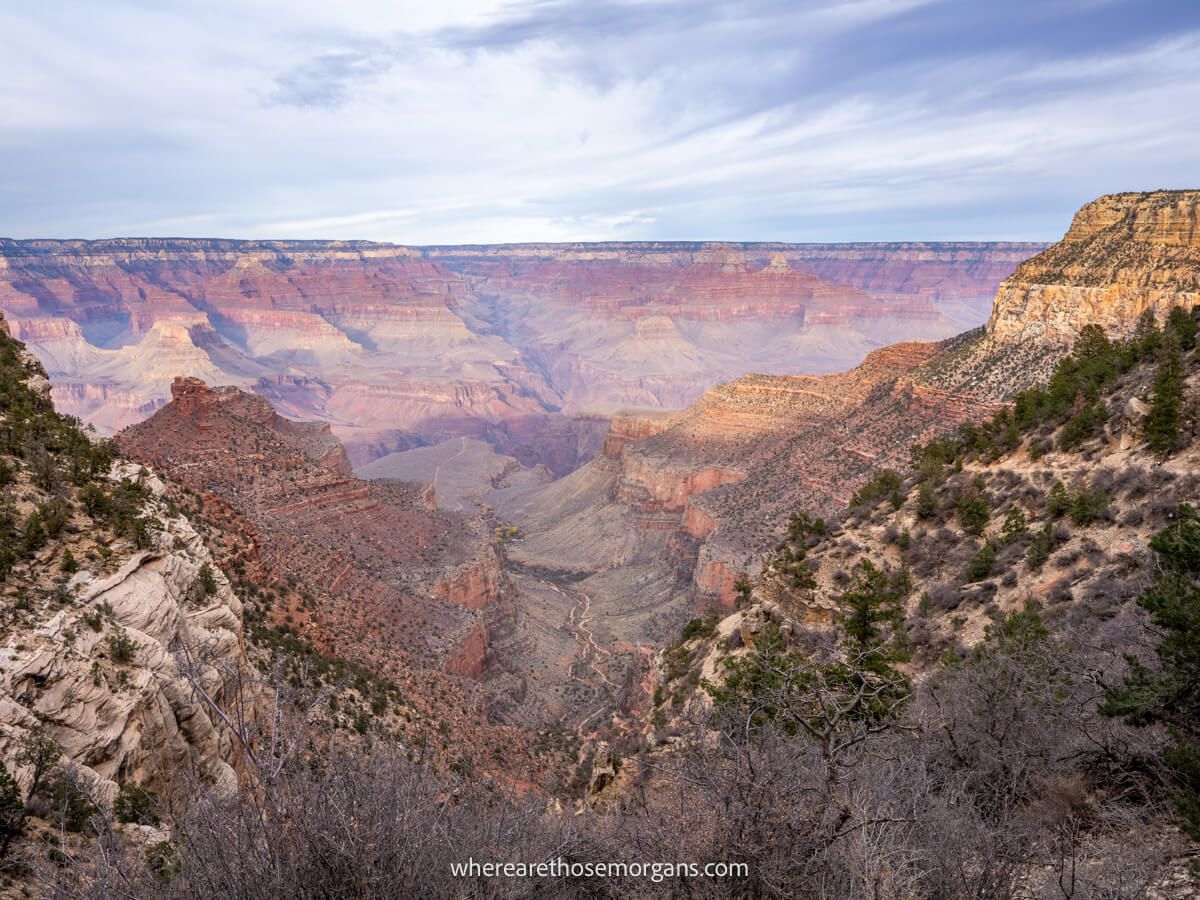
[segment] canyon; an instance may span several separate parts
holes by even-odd
[[[255,546],[256,570],[302,585],[268,613],[324,652],[354,658],[401,681],[429,671],[473,683],[492,720],[535,731],[554,728],[593,734],[611,712],[635,705],[651,655],[697,610],[732,607],[741,580],[754,575],[795,509],[825,513],[841,508],[871,471],[904,462],[912,444],[984,417],[1050,370],[1085,320],[1129,326],[1130,311],[1161,310],[1189,288],[1195,228],[1187,223],[1188,197],[1105,197],[1081,211],[1062,242],[1047,250],[1029,244],[640,244],[401,247],[364,243],[256,243],[145,239],[103,242],[5,242],[0,305],[48,370],[57,402],[102,430],[118,430],[123,451],[200,495]],[[1107,267],[1113,241],[1121,246],[1123,269]],[[1152,268],[1156,284],[1138,282]]]
[[[576,471],[547,485],[525,484],[494,490],[487,498],[497,515],[524,535],[505,549],[512,571],[569,581],[571,591],[588,597],[602,637],[614,651],[609,679],[620,682],[641,645],[668,640],[688,617],[711,607],[733,609],[739,578],[757,576],[767,552],[783,538],[790,513],[803,509],[817,515],[837,514],[872,471],[907,464],[911,446],[998,412],[1020,391],[1048,377],[1084,324],[1095,322],[1117,336],[1129,333],[1147,308],[1161,319],[1170,307],[1196,303],[1195,274],[1200,263],[1195,222],[1200,192],[1158,192],[1107,196],[1081,209],[1062,242],[1021,264],[998,289],[988,325],[940,342],[904,342],[871,352],[859,366],[842,373],[820,376],[748,375],[709,390],[698,402],[677,413],[617,415],[599,456]]]
[[[351,656],[403,681],[419,669],[479,679],[493,717],[527,727],[575,726],[619,705],[655,642],[675,628],[682,609],[730,594],[736,567],[711,556],[717,521],[691,498],[744,477],[744,467],[722,460],[680,473],[653,462],[640,445],[714,385],[751,373],[821,373],[845,368],[898,337],[944,337],[983,321],[996,285],[1041,245],[944,243],[802,245],[705,243],[403,247],[366,243],[127,239],[108,241],[0,241],[0,308],[49,373],[57,406],[105,432],[120,431],[123,450],[198,492],[255,546],[257,578],[278,570],[305,586],[309,598],[290,597],[270,613],[325,652]],[[578,531],[521,511],[528,495],[541,506],[556,496],[589,523]],[[494,535],[515,525],[520,535],[500,543]],[[559,541],[558,555],[538,550]]]
[[[789,518],[802,510],[837,523],[814,558],[821,570],[801,619],[814,634],[833,627],[843,561],[867,547],[880,558],[894,558],[887,522],[902,521],[927,594],[972,603],[978,592],[959,577],[977,548],[964,538],[942,559],[943,534],[912,521],[906,494],[888,505],[851,499],[883,467],[909,472],[913,446],[983,421],[1054,371],[1085,324],[1122,337],[1198,300],[1200,191],[1104,196],[1081,210],[1062,241],[1020,264],[997,287],[986,324],[940,340],[905,340],[872,349],[845,371],[821,374],[748,373],[707,388],[687,406],[605,410],[588,404],[599,383],[571,346],[590,326],[551,342],[533,314],[542,307],[628,321],[638,341],[674,343],[743,314],[732,283],[762,276],[781,289],[759,291],[752,316],[770,317],[805,290],[805,317],[864,319],[826,282],[779,249],[644,247],[691,288],[685,316],[665,280],[635,304],[628,284],[597,285],[589,267],[611,263],[611,248],[572,248],[580,258],[569,279],[545,261],[552,248],[432,248],[404,253],[433,297],[453,297],[460,312],[492,291],[492,337],[520,335],[520,366],[560,393],[525,417],[397,436],[386,383],[358,408],[384,411],[361,426],[331,421],[296,398],[339,389],[296,371],[228,384],[216,321],[238,321],[257,342],[279,341],[268,318],[221,313],[190,324],[179,298],[125,311],[142,340],[99,349],[90,342],[112,319],[26,316],[17,325],[47,359],[152,365],[155,379],[189,359],[205,374],[171,374],[164,397],[125,405],[144,417],[97,444],[49,406],[49,396],[96,396],[83,381],[64,383],[4,333],[6,452],[2,477],[17,480],[3,511],[7,641],[0,660],[1,749],[30,793],[38,778],[21,761],[30,742],[50,734],[61,765],[104,805],[133,785],[178,797],[180,767],[208,789],[228,795],[244,776],[252,742],[216,713],[231,703],[261,726],[281,687],[317,698],[303,710],[303,729],[312,741],[396,741],[408,758],[524,793],[608,771],[583,792],[581,803],[618,804],[626,783],[605,749],[611,742],[659,749],[689,713],[707,708],[699,678],[713,678],[726,650],[749,646],[781,605],[793,604]],[[1122,460],[1139,450],[1138,402],[1151,380],[1150,356],[1117,385],[1119,413],[1070,455],[1037,463],[1036,489],[1048,491],[1057,465],[1083,485],[1098,459]],[[1063,623],[1084,614],[1057,571],[995,589],[1006,611],[1031,592]],[[1125,530],[1132,538],[1064,544],[1076,562],[1101,548],[1125,578],[1125,558],[1168,518],[1158,506]],[[1156,474],[1143,459],[1129,477],[1171,485],[1173,503],[1195,495],[1192,449]],[[989,607],[981,605],[959,624],[938,620],[929,653],[986,635]],[[957,491],[978,474],[994,493],[1028,474],[1022,462],[946,473]],[[403,329],[377,311],[354,343],[378,347]],[[879,260],[860,247],[836,251],[866,253],[851,291],[880,290]],[[1110,574],[1081,567],[1071,577],[1095,607]],[[34,288],[26,269],[19,293],[45,304],[61,285]],[[280,344],[260,360],[302,359]],[[466,404],[473,392],[461,383],[444,389]],[[542,400],[514,387],[509,405]],[[650,267],[622,246],[622,265]],[[123,498],[135,498],[140,514],[121,513]],[[683,647],[691,668],[669,664]]]
[[[602,442],[610,415],[623,407],[681,409],[714,385],[749,373],[823,373],[856,364],[871,349],[905,338],[942,338],[982,322],[998,282],[1042,245],[945,243],[815,245],[650,243],[417,248],[359,242],[254,242],[150,238],[100,241],[0,241],[0,305],[16,335],[40,358],[53,381],[55,402],[65,411],[110,434],[141,420],[168,401],[171,381],[180,374],[258,392],[288,417],[329,423],[354,465],[464,437],[483,440],[529,469],[542,465],[559,477],[592,457]]]

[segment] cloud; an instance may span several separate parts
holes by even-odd
[[[336,108],[347,102],[349,88],[355,83],[369,80],[388,70],[395,62],[391,52],[378,49],[370,50],[341,50],[324,53],[281,74],[274,79],[275,86],[268,99],[270,103],[303,107],[319,107]]]
[[[0,9],[0,118],[0,235],[25,236],[144,234],[367,238],[413,243],[630,238],[815,240],[1058,236],[1078,204],[1101,192],[1195,184],[1200,123],[1200,6],[1160,0],[1025,0],[993,5],[961,0],[687,0],[568,0],[533,2],[458,0],[419,5],[366,0],[186,0],[166,5],[141,0],[67,1]]]

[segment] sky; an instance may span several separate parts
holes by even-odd
[[[1055,240],[1080,204],[1107,192],[1200,186],[1200,2],[1193,0],[607,0],[42,0],[6,0],[0,11],[0,236],[93,238],[131,235],[384,240],[410,244],[598,240]]]

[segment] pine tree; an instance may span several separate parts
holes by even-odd
[[[1158,665],[1154,671],[1134,657],[1128,657],[1130,670],[1122,687],[1109,692],[1101,711],[1108,715],[1121,716],[1134,725],[1165,724],[1171,737],[1163,757],[1175,776],[1175,804],[1184,832],[1200,841],[1200,512],[1186,504],[1180,506],[1175,521],[1152,539],[1150,545],[1156,556],[1159,574],[1138,599],[1138,604],[1149,612],[1151,624],[1162,637],[1156,649]]]
[[[209,596],[216,593],[218,588],[211,566],[206,562],[200,568],[198,572],[197,578],[204,595]]]
[[[989,503],[985,494],[974,486],[960,497],[958,507],[963,528],[969,533],[976,535],[981,535],[988,524],[990,511]]]
[[[45,730],[43,725],[37,725],[26,732],[19,742],[16,760],[20,765],[32,767],[32,775],[27,800],[32,799],[43,785],[45,780],[55,768],[63,754],[63,748]]]
[[[931,485],[927,482],[923,482],[919,488],[916,506],[916,512],[918,517],[923,520],[931,519],[935,513],[937,508],[937,500],[936,495]]]
[[[1131,342],[1132,347],[1140,358],[1144,358],[1154,353],[1158,347],[1161,336],[1153,310],[1147,309],[1139,317]]]
[[[735,607],[739,609],[750,604],[753,586],[748,576],[741,572],[737,577],[734,583],[735,597],[736,595]]]
[[[1051,518],[1059,518],[1069,510],[1071,503],[1069,495],[1061,481],[1056,481],[1048,494],[1046,504],[1046,513]]]
[[[17,783],[4,765],[0,762],[0,859],[5,856],[13,840],[21,835],[24,829],[26,817],[26,810],[18,789]]]
[[[1183,368],[1178,340],[1170,332],[1164,341],[1154,385],[1154,395],[1145,424],[1145,437],[1154,453],[1161,458],[1167,458],[1180,444],[1183,401]]]
[[[1166,329],[1172,332],[1178,340],[1183,351],[1189,351],[1195,347],[1197,342],[1197,323],[1192,313],[1180,306],[1176,306],[1171,309],[1166,322]]]
[[[1107,356],[1112,350],[1112,344],[1101,326],[1094,324],[1088,324],[1083,327],[1077,337],[1073,347],[1073,355],[1080,359],[1099,358]]]
[[[1001,531],[1002,537],[1005,544],[1011,544],[1027,533],[1028,529],[1027,519],[1022,509],[1014,504],[1007,515]]]
[[[842,595],[841,602],[849,610],[841,624],[851,644],[861,653],[876,656],[881,660],[890,659],[895,648],[891,646],[903,617],[903,600],[912,586],[906,571],[892,574],[876,566],[868,560],[863,560],[858,565],[854,582]]]
[[[995,549],[990,541],[985,541],[970,562],[967,569],[966,576],[968,581],[973,582],[982,580],[990,575],[996,564],[997,556]]]
[[[1040,570],[1047,560],[1054,548],[1055,542],[1051,523],[1047,522],[1034,536],[1026,553],[1026,562],[1031,570]]]

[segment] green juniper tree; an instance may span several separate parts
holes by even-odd
[[[923,482],[919,488],[916,506],[916,512],[919,518],[923,520],[931,519],[934,515],[937,509],[937,498],[933,487],[927,482]]]
[[[997,556],[995,549],[990,541],[985,540],[968,565],[966,573],[967,580],[973,582],[980,581],[988,577],[995,567]]]
[[[1024,511],[1018,506],[1014,505],[1007,515],[1001,530],[1002,539],[1005,544],[1012,544],[1028,532],[1028,524]]]
[[[1046,501],[1046,514],[1053,519],[1059,518],[1069,511],[1071,503],[1070,496],[1061,481],[1056,481],[1049,491]]]
[[[0,763],[0,858],[6,856],[12,841],[21,835],[24,830],[26,817],[26,809],[15,780],[4,765]]]
[[[1171,309],[1166,322],[1166,329],[1172,332],[1178,340],[1182,350],[1186,352],[1195,348],[1197,341],[1197,324],[1193,313],[1180,306],[1176,306]]]

